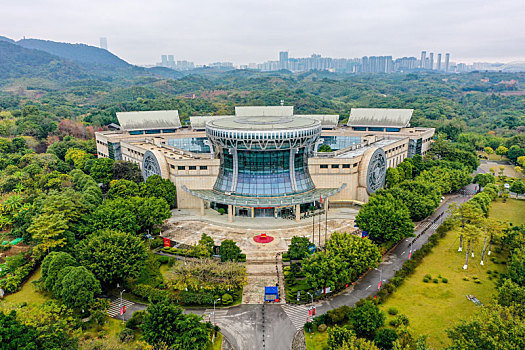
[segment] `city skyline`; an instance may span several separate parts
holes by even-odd
[[[489,1],[453,1],[449,0],[422,2],[411,0],[394,3],[384,0],[371,3],[363,1],[294,1],[280,2],[273,0],[251,3],[234,0],[219,3],[206,0],[190,3],[169,3],[158,0],[152,0],[146,4],[138,1],[117,1],[109,3],[99,0],[68,3],[62,0],[39,2],[31,0],[22,3],[12,0],[6,0],[2,6],[4,17],[2,34],[17,40],[23,36],[63,42],[84,43],[99,47],[99,37],[106,37],[110,51],[133,64],[144,65],[156,62],[161,54],[174,54],[177,60],[186,60],[201,64],[217,61],[229,61],[236,65],[274,60],[274,52],[285,51],[296,57],[306,57],[314,52],[324,56],[338,58],[390,55],[401,58],[408,53],[416,54],[426,47],[429,52],[453,52],[456,60],[467,63],[478,61],[500,62],[525,61],[525,9],[519,0],[504,0],[496,3]],[[27,21],[27,16],[32,13],[40,14]]]
[[[429,52],[422,50],[419,59],[413,56],[394,57],[390,56],[367,56],[351,58],[337,58],[322,56],[318,54],[313,54],[308,57],[291,57],[288,51],[279,51],[277,60],[271,60],[260,63],[253,62],[248,64],[235,65],[231,62],[215,62],[202,65],[198,65],[193,62],[184,60],[175,60],[175,55],[161,55],[161,61],[149,66],[159,66],[181,71],[202,67],[212,67],[226,69],[249,69],[263,71],[271,71],[288,70],[294,72],[301,72],[313,70],[324,70],[333,72],[352,73],[383,73],[408,72],[420,70],[431,71],[437,71],[445,73],[462,73],[477,70],[486,71],[503,69],[505,64],[500,62],[475,62],[471,64],[450,60],[451,55],[448,51],[444,54]]]

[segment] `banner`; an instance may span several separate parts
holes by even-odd
[[[171,247],[171,240],[168,238],[163,238],[164,247]]]

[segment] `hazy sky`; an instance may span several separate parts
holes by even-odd
[[[151,64],[160,61],[160,54],[174,54],[176,60],[189,60],[200,64],[218,61],[229,61],[239,64],[278,59],[278,51],[288,50],[291,57],[304,57],[314,53],[334,57],[359,57],[366,55],[419,56],[421,50],[438,53],[451,52],[451,61],[525,61],[525,0],[274,0],[6,0],[0,0],[0,34],[17,40],[26,37],[87,44],[98,46],[100,37],[107,36],[109,50],[133,64]]]

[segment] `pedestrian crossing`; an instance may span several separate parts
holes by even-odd
[[[429,228],[429,230],[434,231],[441,225],[441,222],[440,221],[433,223]]]
[[[211,308],[205,310],[203,316],[204,321],[214,322],[213,321],[213,315],[214,311],[213,308]],[[216,321],[227,316],[228,312],[228,309],[216,309],[215,312],[215,319]]]
[[[286,314],[296,329],[297,330],[301,329],[307,321],[307,319],[309,314],[308,307],[302,305],[284,304],[280,306]]]
[[[108,315],[113,318],[120,316],[120,307],[121,309],[120,299],[115,299],[111,301],[110,306],[108,310]],[[124,299],[123,298],[122,303],[127,308],[135,304],[133,302]]]

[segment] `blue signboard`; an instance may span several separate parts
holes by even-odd
[[[310,245],[308,248],[308,249],[310,253],[311,254],[315,253],[316,249],[315,245]]]

